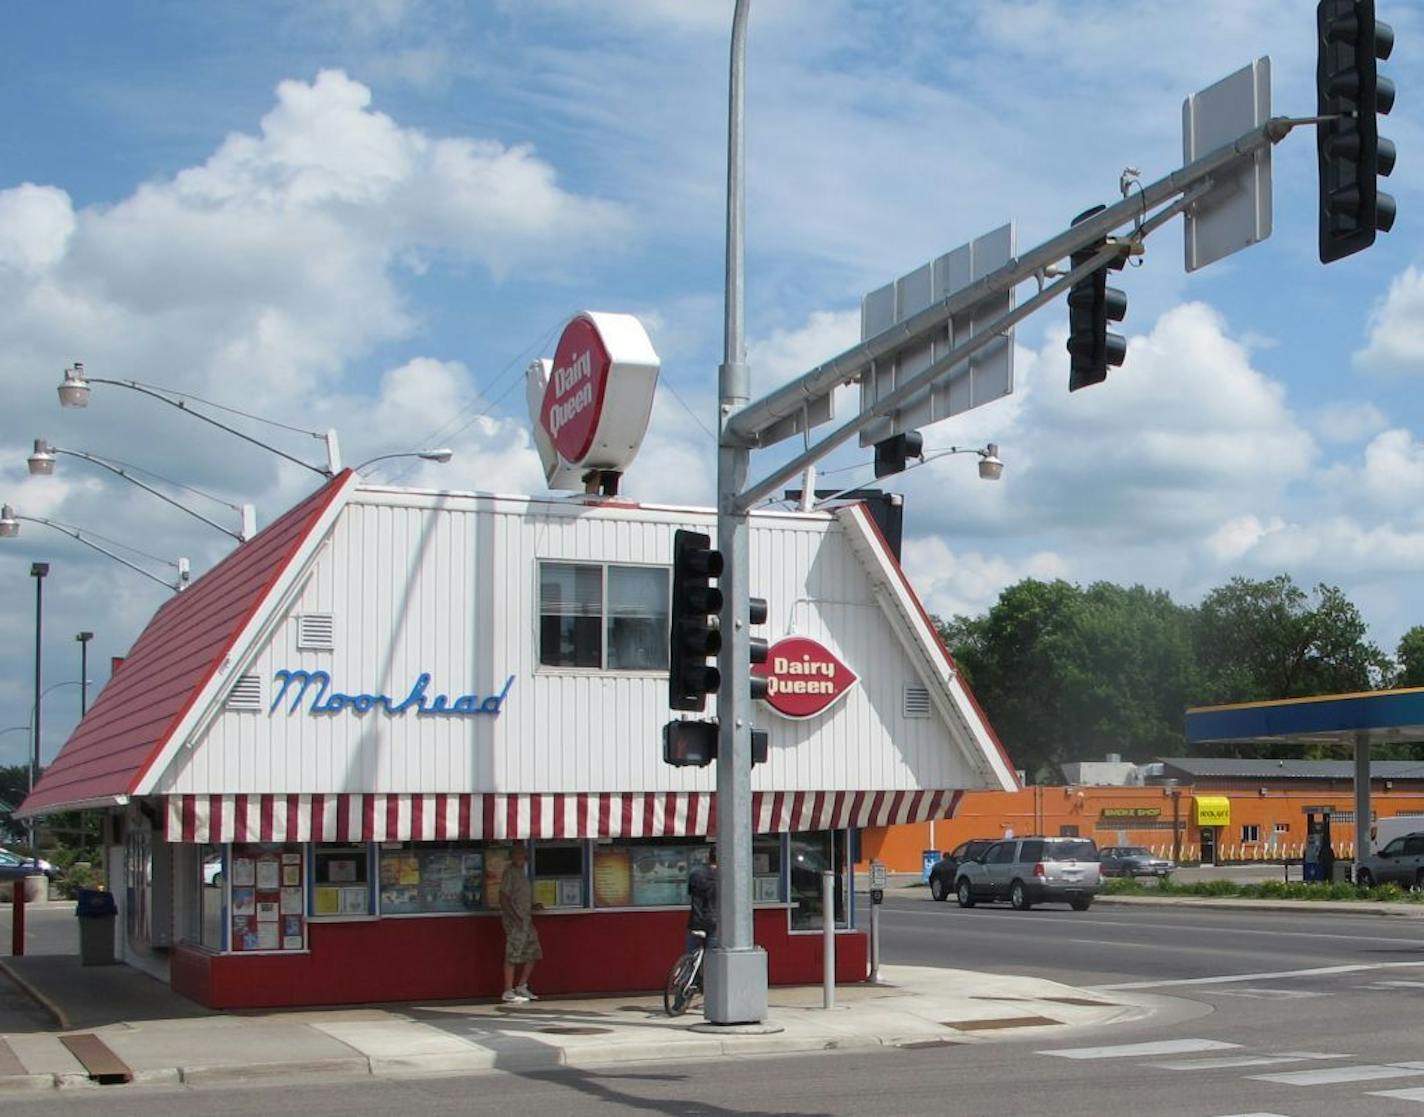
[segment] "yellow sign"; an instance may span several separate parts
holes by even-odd
[[[1231,821],[1230,816],[1230,799],[1224,796],[1195,796],[1196,822],[1198,826],[1229,826]]]

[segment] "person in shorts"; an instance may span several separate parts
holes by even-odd
[[[532,902],[532,887],[527,871],[527,847],[523,843],[512,846],[510,861],[501,879],[500,898],[501,921],[506,938],[503,1001],[507,1003],[522,1003],[539,999],[530,991],[528,983],[535,963],[542,958],[541,946],[532,918],[533,911],[541,907]]]

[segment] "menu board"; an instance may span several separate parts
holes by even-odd
[[[487,850],[448,848],[425,849],[401,847],[393,849],[382,849],[380,859],[380,901],[382,914],[413,914],[469,911],[484,908],[489,886]]]
[[[632,904],[631,849],[606,846],[597,846],[593,853],[593,876],[594,902],[596,907],[626,907]]]
[[[299,846],[262,843],[234,844],[232,853],[231,948],[234,952],[305,950],[305,919],[303,913],[303,860]]]
[[[684,847],[636,847],[632,852],[632,902],[634,906],[675,906],[687,903],[687,882],[689,867],[688,850]]]

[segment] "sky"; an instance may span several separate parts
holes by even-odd
[[[710,505],[714,490],[717,368],[722,359],[730,0],[249,0],[241,5],[162,0],[9,5],[0,46],[0,93],[9,109],[0,151],[0,498],[22,515],[68,524],[167,581],[181,555],[198,576],[235,547],[233,539],[91,463],[62,454],[53,477],[30,477],[24,461],[35,438],[115,462],[231,530],[245,501],[266,524],[321,482],[319,473],[220,432],[143,394],[97,383],[87,410],[60,410],[54,388],[75,360],[93,376],[165,387],[234,410],[209,413],[316,467],[325,461],[319,434],[335,428],[346,462],[440,445],[456,451],[446,466],[398,458],[369,468],[372,480],[496,492],[542,492],[522,376],[580,309],[636,314],[663,362],[651,427],[622,485],[630,499]],[[1188,605],[1236,575],[1341,586],[1386,652],[1424,615],[1416,580],[1424,559],[1424,262],[1421,257],[1423,119],[1407,62],[1424,33],[1424,11],[1401,0],[1378,0],[1400,46],[1384,66],[1400,93],[1380,132],[1396,141],[1398,222],[1368,250],[1325,267],[1317,261],[1315,132],[1300,127],[1273,150],[1273,235],[1207,268],[1185,273],[1180,218],[1150,235],[1144,255],[1111,281],[1128,293],[1128,359],[1103,384],[1069,395],[1064,303],[1037,311],[1014,331],[1015,393],[922,430],[928,452],[997,443],[1006,468],[996,484],[977,479],[974,454],[940,456],[886,483],[906,496],[905,570],[933,613],[979,614],[1022,577],[1147,584]],[[1314,114],[1315,5],[1299,0],[1024,0],[949,5],[928,0],[753,0],[749,25],[746,104],[746,332],[753,396],[760,396],[858,342],[862,295],[1011,220],[1022,252],[1057,235],[1082,209],[1119,200],[1124,167],[1151,183],[1182,166],[1182,100],[1262,56],[1270,56],[1275,115]],[[34,704],[35,560],[52,564],[44,591],[42,760],[51,758],[78,718],[79,631],[89,631],[91,696],[170,590],[42,524],[23,522],[19,537],[0,541],[0,764],[24,760]],[[821,462],[820,486],[871,484],[871,451],[850,443]],[[752,454],[753,480],[801,449],[796,440]],[[836,416],[854,416],[859,399],[842,389]]]

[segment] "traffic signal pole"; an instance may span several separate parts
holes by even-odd
[[[768,976],[766,953],[755,945],[753,922],[750,653],[749,612],[749,532],[747,511],[736,504],[748,476],[750,448],[728,434],[728,419],[750,400],[750,379],[745,357],[743,276],[744,260],[744,137],[745,39],[750,0],[736,0],[730,62],[724,358],[719,370],[719,443],[717,485],[717,548],[723,555],[720,672],[717,706],[719,728],[717,770],[718,942],[709,959],[705,1011],[707,1020],[714,1025],[760,1025],[766,1020]]]

